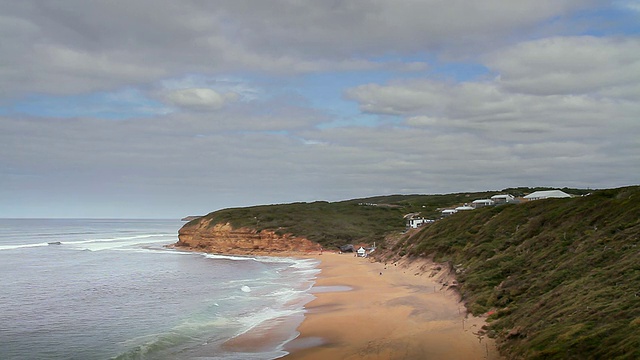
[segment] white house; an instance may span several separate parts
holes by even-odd
[[[432,220],[421,218],[411,218],[410,220],[409,218],[408,225],[409,227],[415,229],[427,223],[430,223],[434,221]]]
[[[516,202],[515,197],[509,194],[499,194],[491,197],[491,201],[492,199],[496,205],[503,204],[511,203],[515,203]]]
[[[365,257],[366,253],[366,250],[362,247],[360,247],[357,251],[357,256],[360,257]]]
[[[444,209],[446,210],[442,210],[441,214],[443,215],[441,216],[448,216],[453,214],[457,212],[457,210],[453,209]]]
[[[409,227],[414,229],[419,227],[423,225],[425,219],[421,218],[410,218],[408,224],[409,222]]]
[[[489,199],[477,199],[479,200],[474,200],[472,203],[472,207],[477,209],[478,208],[487,206],[491,206],[495,205],[495,202],[493,200]]]
[[[455,208],[456,211],[461,211],[474,210],[474,207],[470,206],[469,207],[466,203],[464,206],[460,206]]]
[[[569,198],[572,196],[560,190],[548,190],[546,191],[537,191],[530,194],[526,196],[524,196],[524,199],[531,200],[529,201],[551,198]]]

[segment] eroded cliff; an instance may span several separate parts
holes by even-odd
[[[320,245],[305,238],[293,236],[289,234],[280,235],[270,230],[257,231],[249,228],[234,228],[228,223],[211,225],[211,219],[201,218],[200,221],[191,222],[183,226],[179,231],[179,240],[175,247],[212,253],[237,254],[264,254],[294,252],[306,252],[317,251],[321,249]]]

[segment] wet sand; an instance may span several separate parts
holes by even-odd
[[[451,284],[453,279],[442,269],[426,260],[408,263],[377,263],[365,258],[357,258],[350,254],[325,253],[314,257],[321,260],[321,272],[313,289],[316,299],[306,305],[307,312],[304,320],[298,328],[300,336],[287,344],[284,349],[291,353],[283,358],[287,360],[306,359],[465,359],[501,359],[492,340],[477,333],[485,323],[483,318],[476,318],[468,315],[456,292],[444,283]]]

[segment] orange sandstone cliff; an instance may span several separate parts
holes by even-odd
[[[291,252],[306,252],[317,251],[321,249],[320,245],[305,238],[293,236],[289,234],[279,235],[273,231],[267,230],[258,231],[248,228],[240,228],[234,229],[229,223],[210,225],[211,219],[202,218],[198,221],[194,221],[186,224],[178,232],[179,241],[175,245],[176,247],[205,252],[224,254],[273,254]]]

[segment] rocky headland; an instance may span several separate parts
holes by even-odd
[[[234,228],[230,223],[218,224],[211,224],[211,219],[201,218],[186,224],[180,229],[178,234],[179,240],[174,247],[211,253],[248,255],[257,254],[272,254],[298,252],[315,252],[321,249],[320,245],[303,237],[297,237],[290,234],[280,235],[271,230],[257,230],[246,227]]]

